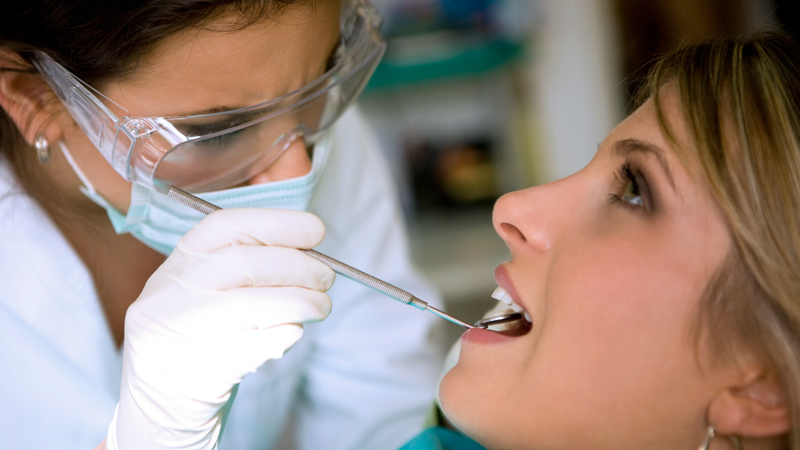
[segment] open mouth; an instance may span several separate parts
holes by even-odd
[[[507,336],[515,337],[524,335],[531,331],[533,325],[531,315],[519,305],[515,303],[508,292],[500,286],[493,292],[492,297],[508,305],[508,309],[504,311],[494,311],[497,315],[517,312],[523,314],[520,319],[514,321],[488,326],[489,330],[495,331]]]
[[[533,324],[524,317],[516,321],[503,324],[488,327],[488,328],[506,336],[515,337],[524,335],[531,331]],[[504,327],[501,329],[495,329],[495,327]]]

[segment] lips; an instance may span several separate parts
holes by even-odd
[[[524,318],[516,321],[501,325],[496,328],[490,327],[491,330],[496,331],[508,336],[520,336],[525,334],[531,330],[533,321],[531,315],[521,303],[508,274],[505,264],[501,264],[495,271],[495,279],[499,286],[493,292],[492,297],[508,305],[509,309],[507,312],[518,312],[523,314]]]

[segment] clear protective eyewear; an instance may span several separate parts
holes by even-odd
[[[237,185],[262,172],[282,155],[287,148],[299,139],[312,146],[355,100],[369,80],[385,51],[386,43],[379,31],[383,16],[366,0],[344,0],[341,18],[341,41],[334,58],[332,67],[321,77],[295,91],[264,103],[229,111],[190,116],[148,117],[129,117],[128,111],[76,77],[46,54],[38,51],[33,54],[32,62],[54,91],[72,117],[114,169],[128,181],[142,183],[164,193],[172,186],[191,192],[207,192]]]

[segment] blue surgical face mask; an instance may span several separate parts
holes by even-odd
[[[62,152],[83,183],[82,192],[105,210],[117,234],[129,233],[151,248],[165,255],[169,255],[175,247],[179,239],[204,217],[204,215],[138,183],[132,183],[131,203],[127,214],[123,214],[108,203],[94,188],[75,162],[66,146],[60,142]],[[314,155],[310,172],[304,176],[276,182],[233,188],[195,195],[223,209],[242,207],[261,207],[278,209],[307,210],[327,160],[330,144],[330,135],[314,145]]]

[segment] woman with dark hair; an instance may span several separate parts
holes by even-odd
[[[276,444],[291,414],[299,448],[395,448],[419,431],[427,411],[440,358],[432,320],[346,281],[334,284],[332,271],[294,248],[315,248],[430,299],[436,297],[411,269],[391,179],[357,110],[349,108],[369,78],[386,45],[378,33],[379,17],[366,0],[320,1],[160,0],[143,2],[28,1],[5,6],[0,16],[0,307],[1,433],[7,448],[92,448],[107,437],[107,448],[216,448],[263,449]],[[163,195],[170,187],[185,190],[225,208],[207,218]]]

